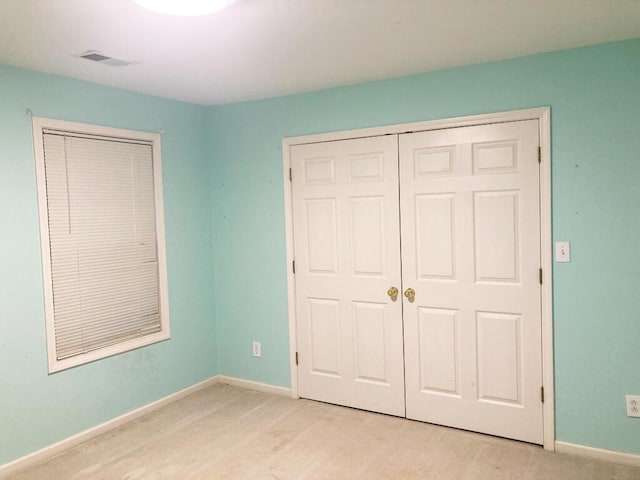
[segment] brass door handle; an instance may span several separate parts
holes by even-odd
[[[415,290],[411,288],[407,288],[404,293],[404,295],[407,299],[412,300],[414,299],[415,295]]]
[[[394,288],[393,286],[388,289],[387,294],[389,297],[393,299],[393,298],[398,296],[399,291],[395,286]]]

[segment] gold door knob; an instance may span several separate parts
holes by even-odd
[[[404,295],[407,299],[412,300],[414,299],[415,295],[415,290],[411,288],[407,288],[404,293]]]
[[[397,288],[392,286],[392,287],[389,288],[387,292],[388,296],[392,298],[397,297],[399,292]]]

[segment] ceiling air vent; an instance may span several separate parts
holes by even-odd
[[[97,51],[93,50],[91,50],[75,55],[74,56],[92,61],[99,63],[108,65],[113,66],[126,66],[139,64],[141,62],[133,61],[129,61],[116,58],[105,55]]]

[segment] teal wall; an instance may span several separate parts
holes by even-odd
[[[220,373],[283,386],[289,386],[287,299],[281,141],[283,137],[365,127],[544,106],[552,108],[553,239],[572,241],[572,263],[554,266],[555,361],[557,438],[562,441],[640,454],[640,419],[626,418],[624,394],[640,394],[640,288],[640,214],[640,39],[596,46],[287,97],[209,108],[209,125],[213,205],[215,276],[214,289],[218,339],[218,362]],[[263,342],[263,359],[251,357],[251,340]]]
[[[199,107],[57,77],[0,66],[0,333],[0,465],[219,373],[282,386],[290,385],[281,139],[290,136],[544,106],[552,107],[553,239],[572,241],[572,263],[554,266],[555,357],[557,438],[563,441],[640,454],[640,421],[625,416],[624,394],[639,394],[640,296],[640,255],[636,239],[640,237],[640,129],[640,39],[261,101],[214,107]],[[39,116],[151,131],[166,130],[162,146],[172,340],[47,376],[42,283],[35,177],[30,121],[24,112],[29,107]],[[263,343],[263,358],[251,357],[251,340]]]
[[[213,268],[212,249],[211,196],[207,176],[201,173],[207,171],[206,109],[201,107],[128,93],[87,83],[0,66],[0,465],[210,377],[216,372],[215,337],[211,283]],[[164,194],[172,340],[51,375],[47,374],[44,314],[37,203],[31,121],[25,112],[28,107],[40,116],[148,131],[166,130],[162,140]]]

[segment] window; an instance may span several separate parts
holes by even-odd
[[[122,130],[34,117],[33,123],[41,235],[49,373],[54,372],[167,339],[170,335],[165,251],[159,134]]]

